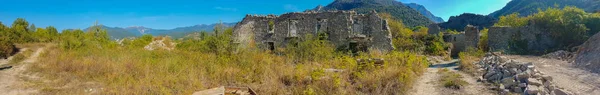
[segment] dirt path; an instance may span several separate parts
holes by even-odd
[[[565,61],[550,59],[543,58],[535,56],[522,56],[512,55],[506,57],[524,62],[531,62],[535,65],[537,70],[539,70],[547,75],[552,76],[554,84],[559,87],[571,92],[577,95],[600,95],[600,75],[587,71],[577,68],[572,67],[572,64]]]
[[[25,71],[29,65],[30,64],[36,61],[39,55],[44,49],[45,48],[38,48],[35,52],[31,54],[28,58],[18,64],[14,65],[12,68],[3,70],[0,71],[0,92],[4,95],[19,95],[32,94],[37,92],[37,90],[27,89],[23,89],[22,86],[26,85],[24,81],[23,83],[22,77],[28,77],[28,75],[23,75],[23,71]],[[4,60],[0,61],[0,65],[4,65],[9,63],[12,58],[11,58]],[[27,48],[25,48],[20,51],[24,51],[28,49]]]
[[[426,72],[419,78],[413,87],[413,89],[410,93],[410,95],[495,95],[493,91],[486,89],[489,88],[482,83],[476,81],[477,78],[463,72],[457,71],[458,66],[457,65],[458,60],[454,60],[450,61],[442,62],[434,64],[428,68]],[[442,86],[439,82],[441,74],[437,72],[442,69],[447,69],[453,72],[456,72],[460,74],[465,78],[462,79],[470,84],[466,86],[465,85],[464,89],[458,90],[449,89]]]
[[[437,74],[438,68],[428,68],[426,72],[420,77],[413,87],[413,89],[411,95],[443,95],[441,94],[440,93],[440,89],[438,89],[439,87],[436,83],[438,80],[440,75]]]

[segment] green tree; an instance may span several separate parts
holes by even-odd
[[[10,54],[14,52],[14,48],[15,48],[12,42],[11,41],[8,30],[8,28],[0,22],[0,59],[5,58],[9,56],[10,56]]]
[[[50,40],[53,41],[57,40],[59,36],[59,34],[57,30],[57,29],[52,26],[48,26],[47,28],[46,26],[46,31],[47,31],[50,37]]]
[[[586,18],[585,23],[586,27],[590,29],[587,35],[590,36],[592,36],[597,33],[600,32],[600,13],[593,13],[593,14],[586,16]]]
[[[36,28],[35,24],[31,24],[28,29],[29,31],[34,32],[36,31],[37,27]]]
[[[484,51],[488,51],[489,47],[488,49],[488,31],[490,30],[486,28],[480,31],[480,33],[481,37],[480,35],[480,39],[478,43],[478,47],[479,49]]]
[[[52,37],[48,34],[50,33],[45,29],[41,28],[35,29],[36,30],[33,34],[35,35],[32,37],[37,38],[36,40],[40,42],[48,42],[52,40],[50,38]]]
[[[554,8],[549,8],[544,11],[541,11],[536,14],[532,15],[531,18],[536,23],[535,25],[549,32],[554,39],[554,40],[558,42],[558,48],[565,48],[581,44],[587,39],[586,35],[587,27],[583,24],[585,19],[584,18],[587,13],[581,9],[574,7],[567,6],[562,9]]]
[[[29,26],[29,24],[25,19],[21,18],[17,18],[13,23],[11,26],[9,35],[10,35],[9,39],[14,40],[12,41],[16,43],[20,43],[31,42],[32,40],[31,33],[30,33],[28,28]]]
[[[514,13],[509,15],[503,16],[501,16],[499,20],[494,26],[505,26],[518,27],[522,27],[527,25],[529,20],[527,17],[522,17],[524,18],[519,17],[519,13]]]

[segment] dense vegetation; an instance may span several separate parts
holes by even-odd
[[[448,56],[449,54],[445,51],[448,47],[443,40],[442,33],[435,35],[428,35],[428,28],[426,27],[420,26],[412,28],[408,28],[400,21],[395,19],[389,14],[385,13],[381,13],[380,16],[386,19],[388,23],[392,36],[392,42],[395,48],[400,51],[406,51],[421,52],[430,55]]]
[[[489,14],[489,16],[496,18],[507,15],[515,13],[517,13],[522,17],[531,15],[536,13],[540,9],[545,9],[549,7],[558,7],[562,8],[566,6],[573,6],[581,8],[587,12],[594,12],[600,10],[600,1],[596,0],[512,0],[504,7],[502,9]]]
[[[344,51],[337,51],[328,41],[324,40],[323,35],[309,36],[298,41],[296,45],[289,46],[272,51],[256,48],[254,44],[249,47],[238,47],[231,42],[232,28],[216,27],[211,34],[203,32],[182,40],[161,40],[165,43],[177,43],[176,48],[172,50],[161,49],[153,50],[146,50],[145,46],[159,39],[171,39],[167,37],[154,37],[150,35],[144,35],[138,38],[113,41],[109,36],[109,32],[100,25],[95,25],[85,30],[64,30],[59,33],[53,27],[41,28],[29,28],[29,23],[23,19],[17,19],[15,24],[6,31],[1,31],[11,42],[22,43],[48,43],[38,60],[45,60],[32,66],[29,71],[51,81],[42,81],[30,80],[33,87],[40,87],[42,93],[53,94],[83,94],[90,89],[99,90],[101,94],[189,94],[193,92],[220,86],[246,86],[252,88],[261,94],[326,94],[406,94],[413,82],[425,69],[429,65],[422,53],[444,55],[443,42],[440,42],[438,36],[426,36],[427,28],[423,27],[412,28],[406,28],[402,22],[390,19],[396,25],[390,27],[394,29],[395,41],[405,41],[413,46],[401,47],[397,50],[388,53],[374,52],[361,52],[356,55],[349,54]],[[357,61],[357,59],[367,59],[369,58],[382,58],[386,61],[382,64],[366,61]],[[404,43],[394,42],[396,46],[400,46]],[[331,70],[341,70],[341,72],[331,72]],[[432,47],[425,44],[437,44]],[[12,35],[28,35],[26,36],[10,36]],[[27,58],[22,56],[18,59]]]
[[[469,25],[478,26],[479,29],[481,30],[481,29],[490,27],[496,23],[497,21],[497,19],[487,16],[476,14],[469,13],[465,13],[458,16],[451,16],[449,20],[446,22],[438,24],[441,28],[446,29],[454,30],[459,31],[464,31],[465,26]]]
[[[17,43],[21,43],[42,42],[50,42],[54,41],[58,39],[58,34],[57,29],[51,26],[44,28],[40,28],[34,27],[36,26],[32,24],[30,25],[25,19],[19,18],[17,18],[10,27],[8,27],[4,25],[0,22],[0,58],[4,58],[10,56],[10,55],[15,53],[17,50],[14,44]]]
[[[587,13],[582,9],[568,6],[561,9],[557,8],[548,8],[544,10],[541,10],[535,14],[525,17],[518,17],[519,13],[514,13],[510,15],[500,17],[500,21],[494,25],[497,26],[502,26],[523,27],[528,25],[532,22],[535,22],[531,25],[550,34],[553,39],[556,43],[555,49],[571,50],[569,48],[582,44],[590,36],[597,33],[600,29],[596,26],[600,24],[600,14],[596,13]],[[527,45],[524,43],[516,44],[519,45]],[[524,41],[513,41],[516,42],[526,42]],[[512,47],[518,47],[517,45]],[[547,51],[553,51],[552,49]]]
[[[380,13],[389,13],[394,19],[401,20],[406,26],[411,27],[422,26],[426,26],[433,23],[433,22],[426,17],[422,15],[417,11],[409,7],[408,7],[402,3],[394,0],[335,0],[334,2],[324,7],[325,10],[353,10],[358,12],[359,13],[368,13],[373,11],[374,10]]]

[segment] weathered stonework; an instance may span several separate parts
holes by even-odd
[[[459,34],[445,34],[444,37],[444,41],[451,44],[451,48],[452,48],[451,52],[451,56],[458,56],[458,53],[464,51],[468,48],[470,47],[475,48],[477,48],[479,40],[480,34],[480,33],[477,27],[471,25],[467,25],[464,32],[460,32]]]
[[[428,34],[436,35],[442,31],[441,27],[438,26],[438,24],[431,24],[427,26],[428,28]]]
[[[490,51],[501,51],[512,52],[511,48],[519,47],[525,49],[521,51],[525,51],[533,53],[541,53],[554,47],[555,43],[552,39],[549,33],[545,33],[541,31],[537,28],[532,25],[521,27],[490,27],[488,34],[488,46],[490,49]]]
[[[386,52],[395,49],[391,43],[391,34],[387,25],[387,21],[378,16],[376,12],[372,12],[367,14],[358,14],[353,11],[329,11],[327,12],[315,12],[293,13],[287,13],[279,16],[271,15],[264,16],[248,15],[234,27],[234,42],[239,44],[239,46],[247,46],[252,43],[260,48],[265,49],[284,48],[292,40],[299,39],[301,42],[305,36],[310,35],[317,36],[319,32],[322,32],[328,34],[327,40],[333,44],[338,48],[343,48],[348,49],[354,45],[364,45],[369,50],[378,50]]]

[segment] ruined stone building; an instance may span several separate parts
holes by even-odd
[[[491,51],[497,51],[514,52],[525,51],[535,53],[542,53],[555,47],[556,43],[551,37],[550,33],[544,32],[537,28],[533,25],[528,25],[523,27],[490,27],[488,35],[488,45]]]
[[[264,49],[273,50],[277,48],[285,48],[292,40],[302,41],[305,36],[310,35],[316,36],[320,33],[323,33],[327,34],[327,39],[339,49],[361,50],[362,51],[371,50],[390,51],[394,49],[392,42],[391,35],[386,20],[379,17],[377,13],[373,11],[367,14],[358,14],[353,11],[330,11],[326,12],[317,12],[287,13],[279,16],[273,15],[248,15],[234,27],[234,43],[238,43],[241,46],[246,46],[250,44],[253,44],[260,48]]]
[[[480,32],[478,28],[476,26],[468,25],[467,25],[464,30],[466,31],[462,32],[458,33],[460,34],[445,34],[444,37],[444,41],[448,43],[451,43],[451,56],[458,56],[458,53],[463,51],[467,51],[465,50],[470,47],[475,48],[477,48],[480,36]]]

